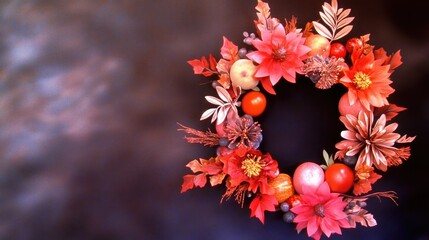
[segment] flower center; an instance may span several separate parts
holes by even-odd
[[[285,48],[286,47],[280,46],[278,47],[273,51],[272,56],[273,60],[277,61],[282,62],[286,59],[286,54],[287,52]]]
[[[264,162],[261,162],[261,156],[257,156],[248,154],[246,159],[242,161],[241,169],[245,170],[244,171],[244,174],[250,178],[255,176],[259,176],[260,173],[262,168],[266,165],[265,164]]]
[[[368,88],[372,83],[372,82],[367,74],[361,72],[357,72],[354,76],[354,77],[353,81],[357,89],[364,90]]]
[[[315,214],[321,217],[322,217],[326,216],[324,214],[324,206],[321,204],[317,204],[314,208],[314,210]]]

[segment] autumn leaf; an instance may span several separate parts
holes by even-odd
[[[264,213],[265,211],[269,211],[273,212],[275,211],[275,207],[278,203],[276,199],[273,195],[261,194],[262,195],[257,195],[252,201],[250,204],[249,208],[251,209],[251,217],[255,217],[259,219],[263,224],[264,222]]]
[[[224,59],[234,62],[239,59],[238,52],[238,47],[233,42],[229,40],[225,37],[223,37],[223,45],[221,48],[221,54]]]
[[[375,59],[383,59],[384,57],[384,61],[383,65],[390,65],[389,72],[392,73],[394,69],[395,69],[401,65],[402,63],[402,58],[400,54],[400,50],[396,51],[395,53],[391,55],[387,55],[386,51],[382,48],[381,48],[374,50],[374,53]]]
[[[378,118],[379,117],[383,114],[385,114],[386,118],[386,121],[388,121],[392,119],[396,116],[398,115],[398,113],[403,111],[407,109],[406,108],[397,106],[398,105],[392,104],[388,104],[390,105],[387,105],[380,107],[374,109],[374,117]]]
[[[372,189],[372,184],[374,184],[377,180],[381,178],[382,176],[374,172],[373,168],[365,165],[362,165],[360,168],[356,169],[356,177],[358,180],[354,183],[353,192],[357,196],[371,191]]]
[[[258,0],[258,3],[256,7],[255,8],[257,11],[258,20],[261,22],[265,22],[265,20],[269,18],[271,14],[270,12],[270,8],[268,4],[260,0]]]
[[[326,1],[322,7],[324,12],[319,12],[320,16],[322,20],[329,28],[329,29],[322,24],[316,21],[312,22],[314,27],[317,32],[321,35],[332,41],[337,40],[347,35],[351,31],[353,26],[349,24],[353,21],[354,17],[348,17],[351,11],[350,9],[343,10],[343,8],[338,8],[337,2],[336,0],[332,0],[330,5]]]
[[[210,54],[209,56],[209,60],[204,56],[199,59],[195,59],[187,61],[187,63],[191,65],[193,68],[194,74],[201,74],[205,76],[206,77],[208,77],[216,73],[217,73],[216,67],[217,63],[215,58]]]
[[[225,174],[222,170],[223,168],[222,162],[217,159],[219,158],[211,158],[207,160],[201,158],[198,160],[193,160],[189,162],[186,166],[191,169],[192,173],[199,173],[194,175],[190,174],[184,176],[182,186],[181,193],[186,192],[186,191],[195,187],[200,187],[200,188],[204,187],[207,183],[207,176],[209,176],[211,186],[219,184],[224,180]]]
[[[181,193],[186,192],[186,191],[191,189],[194,188],[194,181],[195,175],[188,174],[188,175],[183,176],[183,181],[181,191]]]

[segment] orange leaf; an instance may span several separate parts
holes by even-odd
[[[260,0],[258,0],[258,3],[256,7],[254,8],[259,12],[258,16],[260,16],[260,18],[259,20],[264,20],[269,18],[270,16],[270,8],[268,4]],[[262,19],[261,18],[262,16]]]
[[[197,172],[202,171],[202,164],[197,160],[193,160],[191,161],[185,166],[191,169],[192,171],[192,172],[196,173]]]
[[[221,49],[221,54],[224,59],[229,60],[234,62],[239,59],[238,54],[238,47],[232,42],[225,37],[223,37],[223,45]]]
[[[222,183],[226,175],[225,173],[221,173],[219,174],[215,174],[217,175],[210,176],[210,182],[211,186],[213,186],[218,185]]]

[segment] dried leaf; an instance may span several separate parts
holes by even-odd
[[[223,105],[224,102],[223,102],[219,99],[215,97],[211,96],[205,96],[205,98],[208,102],[213,104],[216,105],[220,106]]]
[[[202,114],[202,116],[200,118],[201,121],[206,119],[208,118],[216,112],[217,108],[211,108],[207,110]]]
[[[372,227],[377,225],[377,221],[374,218],[372,214],[369,213],[364,215],[364,219],[365,219],[369,227]]]
[[[315,29],[319,34],[329,39],[332,39],[332,33],[324,26],[322,24],[315,21],[312,22]]]
[[[232,99],[230,95],[227,90],[222,87],[218,86],[217,85],[216,90],[220,98],[225,102],[232,102]],[[222,102],[221,104],[223,104]]]
[[[355,17],[346,17],[350,14],[351,10],[347,9],[343,10],[343,8],[338,9],[337,0],[332,0],[331,5],[325,2],[322,6],[323,12],[319,12],[319,14],[324,23],[329,27],[329,29],[321,24],[314,21],[313,22],[314,27],[317,33],[327,38],[331,41],[337,40],[345,36],[351,31],[352,27],[350,24]]]
[[[346,18],[345,18],[341,20],[339,20],[338,24],[338,28],[342,28],[346,26],[351,23],[354,19],[354,17],[348,17]]]
[[[407,135],[405,134],[396,141],[398,143],[409,143],[413,141],[415,141],[413,140],[417,137],[415,136],[411,137],[407,137]]]
[[[333,40],[337,40],[343,37],[349,33],[352,30],[353,26],[351,25],[349,25],[347,26],[342,29],[336,34],[335,35],[333,39]]]
[[[330,15],[327,15],[322,12],[319,12],[320,16],[321,16],[322,20],[330,26],[335,26],[335,22],[334,18]]]
[[[344,19],[350,14],[351,10],[352,9],[347,9],[341,12],[342,13],[338,12],[337,15],[338,13],[338,21],[342,21]]]

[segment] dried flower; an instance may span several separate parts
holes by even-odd
[[[336,153],[336,157],[345,155],[352,156],[358,154],[358,158],[355,169],[359,169],[363,164],[370,167],[374,165],[379,170],[386,171],[388,166],[392,164],[391,162],[394,161],[398,164],[398,160],[408,158],[409,154],[403,154],[403,151],[393,146],[401,136],[394,132],[399,124],[393,123],[386,126],[386,117],[383,113],[378,120],[374,124],[374,115],[370,111],[368,116],[363,110],[358,114],[358,118],[352,115],[341,116],[340,119],[344,124],[347,130],[341,132],[341,136],[346,139],[336,144],[336,148],[340,150]],[[404,142],[410,142],[415,138],[409,138]]]
[[[245,115],[240,118],[235,120],[228,123],[225,129],[226,136],[228,139],[229,143],[228,147],[232,149],[240,145],[245,145],[251,148],[256,149],[258,148],[262,140],[262,130],[258,122],[254,122],[252,117],[249,115]]]
[[[323,58],[323,56],[315,55],[316,56],[309,57],[306,61],[303,67],[303,73],[308,77],[314,82],[316,87],[320,89],[326,89],[331,88],[334,84],[338,83],[338,77],[340,73],[343,69],[344,63],[344,58],[337,58],[333,57],[329,58]]]

